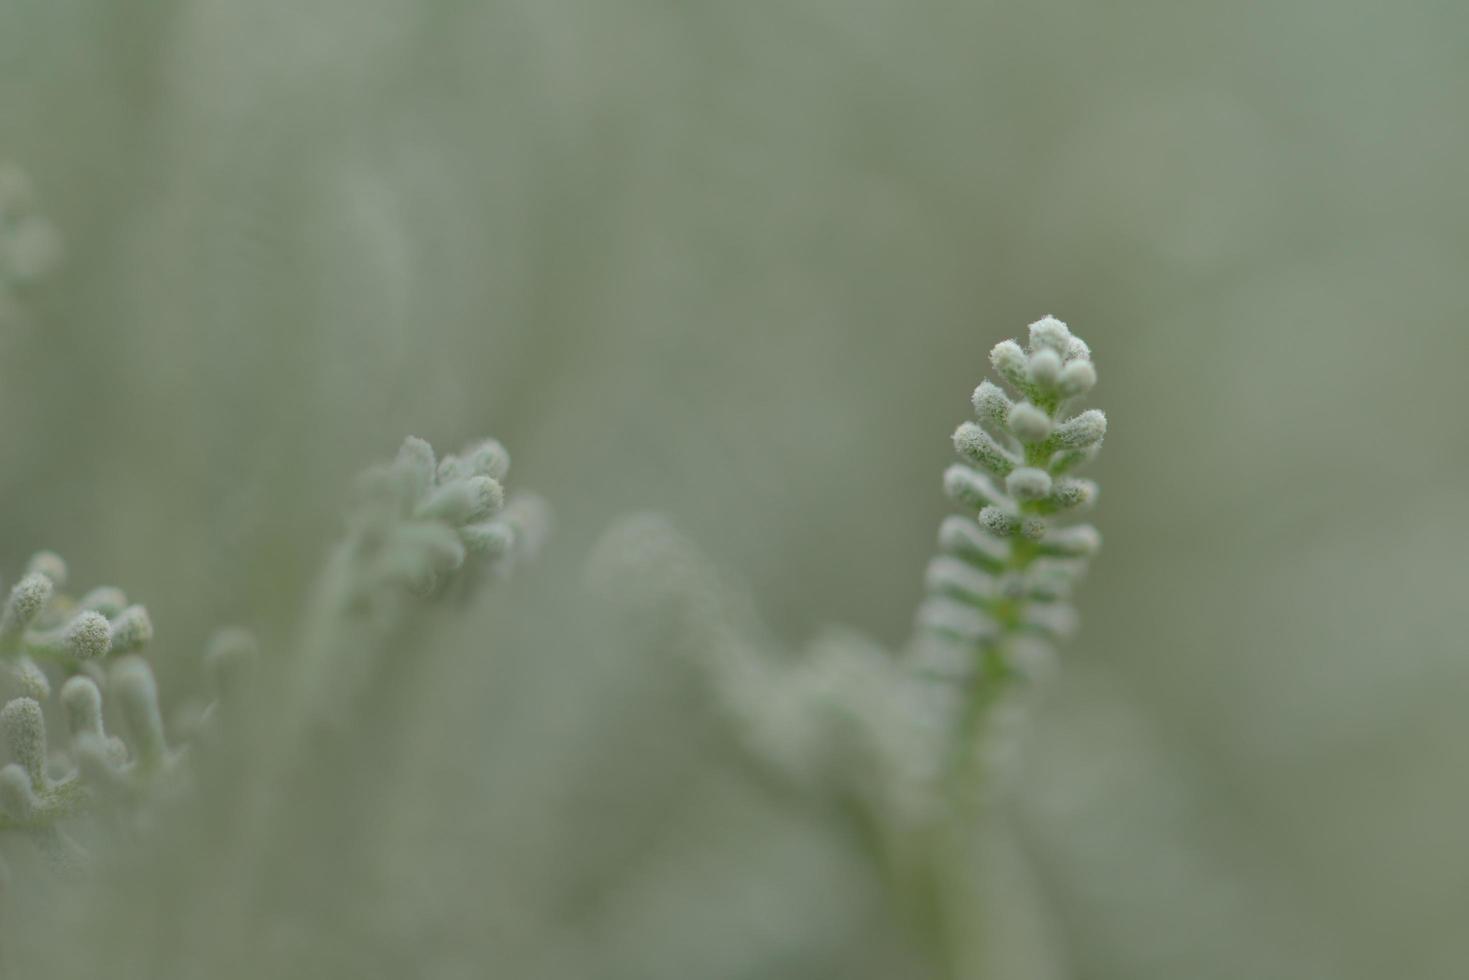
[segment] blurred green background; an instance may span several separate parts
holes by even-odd
[[[1469,7],[1451,2],[993,3],[863,0],[411,2],[407,0],[12,0],[0,7],[0,157],[27,170],[66,241],[67,260],[0,345],[0,537],[7,578],[41,545],[67,554],[80,580],[121,582],[154,611],[165,686],[184,687],[183,666],[215,623],[242,620],[280,643],[335,525],[351,474],[413,432],[448,447],[491,432],[512,448],[516,481],[550,497],[560,525],[547,565],[496,611],[518,646],[482,660],[485,686],[533,717],[500,752],[505,770],[548,771],[557,711],[618,710],[645,681],[538,635],[536,625],[606,521],[629,510],[663,510],[750,589],[773,630],[795,644],[828,622],[848,623],[893,646],[905,636],[944,501],[937,481],[990,347],[1046,312],[1064,318],[1095,349],[1111,434],[1097,470],[1106,547],[1082,596],[1083,630],[1035,717],[1011,824],[1029,892],[1005,932],[1006,978],[1462,978],[1469,956],[1461,918],[1469,902],[1469,631],[1465,624],[1469,237]],[[658,927],[660,903],[628,889],[649,910],[599,920],[601,977],[861,976],[855,967],[709,961],[711,937],[755,925],[723,912],[682,950]],[[772,838],[760,824],[694,816],[685,843],[717,881],[725,862],[798,876],[823,863],[820,833]],[[810,921],[811,944],[848,942],[830,914]]]

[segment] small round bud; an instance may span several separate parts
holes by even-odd
[[[29,777],[32,786],[39,790],[45,785],[46,737],[44,718],[39,703],[30,697],[21,697],[8,702],[0,712],[0,731],[14,760],[22,766]]]
[[[976,415],[984,422],[996,428],[1003,428],[1013,403],[995,383],[985,380],[975,390],[971,399]]]
[[[1073,360],[1062,368],[1059,378],[1059,387],[1062,393],[1069,397],[1086,393],[1094,386],[1097,380],[1096,370],[1089,360]]]
[[[978,517],[980,525],[992,534],[1002,538],[1011,537],[1020,530],[1020,520],[1016,515],[998,507],[990,506],[982,509]]]
[[[64,646],[70,655],[83,660],[104,656],[113,644],[113,629],[104,616],[94,611],[84,611],[75,616],[63,629],[62,638]]]
[[[134,653],[153,639],[153,625],[145,608],[140,605],[132,605],[123,610],[110,624],[110,651],[115,654]]]
[[[46,575],[39,572],[31,572],[23,577],[12,589],[4,613],[4,619],[7,626],[11,626],[18,632],[40,613],[52,596],[54,589],[53,581]]]
[[[64,560],[56,553],[48,550],[43,550],[32,556],[27,565],[27,572],[43,574],[58,588],[65,586],[67,579],[67,566]]]
[[[1038,517],[1027,517],[1022,520],[1019,532],[1022,537],[1031,540],[1039,540],[1044,536],[1047,530],[1047,525],[1045,519]]]
[[[1051,500],[1058,509],[1086,508],[1094,504],[1098,491],[1098,486],[1094,481],[1082,479],[1066,478],[1057,482]]]
[[[1052,316],[1048,315],[1030,325],[1029,329],[1030,345],[1032,350],[1051,349],[1059,355],[1065,354],[1072,339],[1070,331],[1066,324]]]
[[[1036,501],[1044,498],[1051,493],[1053,484],[1050,476],[1046,471],[1031,467],[1023,467],[1015,470],[1007,477],[1006,487],[1011,496],[1023,501]]]
[[[1089,346],[1082,340],[1078,337],[1073,336],[1068,343],[1066,349],[1063,353],[1065,359],[1069,361],[1074,360],[1089,360],[1091,355]]]
[[[1047,390],[1054,389],[1057,385],[1062,365],[1061,357],[1056,351],[1048,348],[1044,348],[1031,355],[1028,364],[1028,376],[1033,383]]]
[[[1008,414],[1006,421],[1010,431],[1024,444],[1033,444],[1042,442],[1049,436],[1052,429],[1051,419],[1043,410],[1028,402],[1022,402],[1015,405]]]

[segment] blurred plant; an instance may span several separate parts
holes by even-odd
[[[0,733],[13,761],[0,770],[0,831],[27,839],[53,865],[75,868],[84,862],[87,850],[67,833],[67,825],[81,825],[87,837],[100,840],[108,826],[145,817],[149,806],[183,784],[187,749],[166,740],[154,674],[138,652],[152,639],[153,628],[145,607],[129,603],[121,589],[99,586],[77,599],[62,592],[67,580],[67,564],[53,552],[40,552],[31,559],[26,573],[11,590],[0,616],[0,659],[5,669],[5,686],[17,695],[0,708]],[[194,734],[205,731],[253,657],[253,642],[240,631],[224,631],[212,642],[205,661],[216,699],[199,717]],[[53,751],[49,748],[43,704],[51,698],[53,678],[64,678],[59,697],[71,737],[68,749]],[[115,704],[129,736],[127,742],[105,731],[103,715],[104,689]]]
[[[222,630],[210,643],[204,660],[214,700],[202,710],[183,713],[168,736],[153,673],[137,652],[153,637],[149,615],[114,588],[97,588],[78,599],[62,594],[67,566],[50,551],[37,554],[0,613],[0,656],[6,683],[20,694],[0,709],[0,733],[13,761],[0,770],[0,841],[8,857],[22,841],[44,860],[26,862],[46,886],[47,868],[79,873],[94,850],[126,866],[128,850],[116,847],[164,817],[186,815],[186,808],[169,804],[199,799],[205,811],[187,811],[231,832],[218,853],[191,853],[173,897],[194,913],[192,896],[215,890],[226,877],[236,883],[225,898],[206,907],[275,920],[303,878],[347,889],[353,874],[341,862],[365,865],[360,852],[348,858],[364,814],[355,805],[376,773],[355,763],[393,737],[391,703],[406,687],[403,671],[422,666],[422,660],[382,656],[413,634],[429,599],[467,595],[477,579],[505,576],[516,561],[537,552],[549,526],[547,508],[536,496],[506,497],[503,485],[510,457],[493,439],[438,461],[426,441],[409,437],[394,461],[365,473],[342,540],[333,553],[307,612],[302,644],[269,698],[252,697],[256,643],[244,630]],[[65,752],[48,748],[44,707],[56,678],[64,678],[58,697],[72,737]],[[103,706],[114,706],[128,738],[108,734]],[[190,941],[220,934],[203,928]],[[119,914],[104,902],[102,916]]]
[[[39,212],[30,179],[21,171],[0,164],[0,326],[20,316],[20,296],[55,267],[61,256],[61,240],[53,224]]]
[[[1096,455],[1106,430],[1105,416],[1095,409],[1072,414],[1072,405],[1097,382],[1089,348],[1060,321],[1047,317],[1031,325],[1029,348],[1008,340],[993,348],[991,363],[1019,400],[987,380],[973,394],[977,422],[964,422],[953,435],[956,451],[966,461],[945,472],[945,492],[971,514],[946,518],[939,531],[940,555],[931,562],[913,637],[897,657],[851,630],[829,630],[795,658],[777,656],[758,638],[752,619],[705,559],[660,517],[642,516],[626,520],[607,535],[592,562],[592,576],[632,626],[693,661],[704,674],[739,740],[759,764],[795,790],[836,808],[881,869],[893,898],[941,976],[982,976],[984,950],[979,895],[982,813],[1009,741],[1002,734],[1018,715],[1014,695],[1050,663],[1054,643],[1073,632],[1076,617],[1067,597],[1101,542],[1093,526],[1063,520],[1095,502],[1097,486],[1071,473]]]

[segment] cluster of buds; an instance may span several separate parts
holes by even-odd
[[[140,652],[154,635],[147,612],[114,587],[96,588],[77,598],[64,593],[68,570],[59,556],[45,551],[34,556],[0,612],[0,657],[15,695],[0,710],[0,737],[11,761],[0,770],[0,829],[29,837],[45,857],[60,865],[75,865],[85,853],[64,830],[67,821],[101,812],[131,812],[169,788],[180,785],[187,750],[167,738],[154,674]],[[255,658],[253,641],[241,630],[226,630],[213,640],[204,661],[216,698],[200,715],[203,727],[215,726],[218,715],[241,697]],[[67,747],[53,749],[47,737],[46,708],[56,681],[60,681],[58,700],[70,737]],[[104,703],[127,735],[124,739],[106,730]]]

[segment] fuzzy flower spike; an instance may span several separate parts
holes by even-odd
[[[951,466],[943,478],[947,495],[969,512],[945,519],[939,533],[940,553],[929,566],[926,584],[927,599],[920,611],[914,648],[921,664],[970,679],[983,674],[992,682],[1028,672],[1049,660],[1051,643],[1070,634],[1076,618],[1067,598],[1101,541],[1094,527],[1070,519],[1096,502],[1097,484],[1072,473],[1097,455],[1106,431],[1106,417],[1099,409],[1075,410],[1074,406],[1098,381],[1088,345],[1059,320],[1049,315],[1030,325],[1028,348],[1008,339],[992,349],[991,363],[1010,391],[986,379],[974,392],[972,402],[978,420],[961,423],[952,440],[962,462]]]

